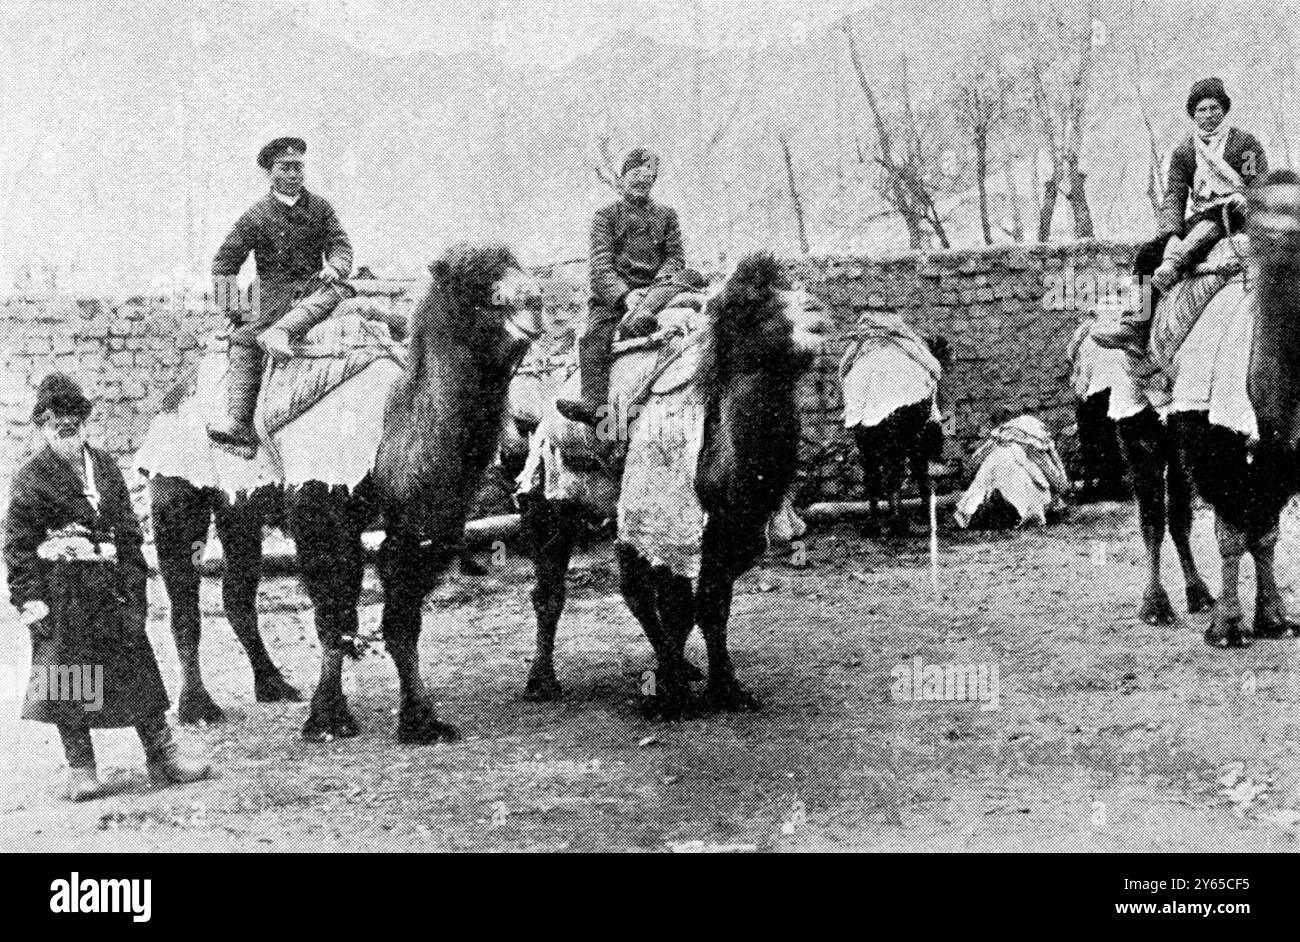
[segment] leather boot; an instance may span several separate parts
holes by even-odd
[[[1171,240],[1162,263],[1156,270],[1152,278],[1153,286],[1162,293],[1166,293],[1176,282],[1187,274],[1189,260],[1198,256],[1222,235],[1222,228],[1216,223],[1209,220],[1201,220],[1188,233],[1185,238]]]
[[[250,457],[256,453],[257,439],[252,424],[257,397],[261,382],[262,356],[257,348],[245,344],[232,342],[229,347],[229,365],[227,385],[227,415],[224,422],[209,424],[207,432],[215,444],[233,450],[242,457]]]
[[[66,796],[69,801],[78,802],[89,800],[99,797],[103,792],[103,784],[98,780],[96,768],[92,767],[70,767],[67,776]]]
[[[579,361],[582,396],[580,400],[559,399],[556,403],[557,409],[564,418],[596,427],[602,418],[601,409],[608,409],[610,373],[613,357],[612,345],[614,329],[618,321],[616,316],[610,324],[600,323],[584,334],[579,343]]]
[[[140,725],[137,730],[146,754],[148,773],[152,784],[156,787],[195,782],[207,778],[212,768],[206,763],[187,760],[182,757],[172,735],[172,730],[164,717],[150,723]]]

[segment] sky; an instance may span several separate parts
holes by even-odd
[[[284,6],[297,7],[312,25],[377,51],[400,53],[424,49],[448,55],[470,51],[490,42],[502,59],[546,65],[560,64],[586,52],[616,32],[631,30],[661,41],[715,47],[798,42],[802,35],[852,8],[866,5],[845,0],[583,0],[340,0],[272,0]]]

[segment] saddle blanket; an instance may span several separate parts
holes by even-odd
[[[1179,411],[1207,411],[1210,422],[1255,438],[1259,430],[1246,389],[1254,333],[1255,299],[1249,269],[1228,278],[1219,274],[1198,275],[1177,284],[1157,308],[1152,325],[1152,352],[1140,360],[1128,357],[1129,382],[1114,383],[1108,414],[1117,421],[1140,412],[1149,405],[1163,415]],[[1213,250],[1205,265],[1233,265],[1241,245],[1224,241]]]
[[[694,580],[699,576],[703,534],[707,518],[695,490],[696,474],[704,437],[705,408],[693,384],[666,394],[652,396],[646,403],[628,447],[617,508],[618,540],[632,547],[653,565],[668,567],[674,574]]]
[[[1034,416],[1020,416],[995,429],[975,453],[974,459],[979,465],[975,478],[959,500],[954,512],[957,523],[965,529],[978,509],[996,492],[1018,511],[1021,525],[1031,522],[1045,526],[1047,511],[1061,506],[1060,496],[1068,489],[1068,479],[1052,438],[1041,421]]]
[[[291,362],[267,366],[254,424],[263,443],[253,460],[243,459],[212,445],[206,431],[210,419],[225,412],[229,361],[225,336],[212,336],[176,409],[158,414],[151,424],[133,462],[139,473],[179,477],[199,487],[220,489],[229,493],[248,492],[267,484],[300,484],[310,480],[353,486],[371,469],[378,444],[387,389],[404,367],[404,348],[392,340],[386,325],[352,314],[334,317],[313,329]]]
[[[860,319],[842,358],[839,369],[844,407],[844,424],[846,428],[875,426],[899,409],[928,399],[934,401],[941,372],[940,365],[921,338],[898,317],[867,312]],[[935,420],[939,418],[935,404]]]

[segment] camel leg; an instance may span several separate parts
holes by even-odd
[[[457,555],[457,550],[438,547],[422,547],[417,536],[390,531],[381,547],[379,564],[385,599],[382,620],[382,629],[385,645],[396,666],[401,692],[397,736],[400,743],[424,745],[453,741],[459,737],[458,728],[440,721],[420,671],[418,649],[424,599]]]
[[[1190,539],[1193,517],[1191,479],[1178,448],[1171,443],[1166,476],[1169,531],[1184,575],[1188,613],[1195,614],[1208,610],[1214,605],[1215,599],[1199,572],[1191,547]]]
[[[741,686],[735,675],[727,644],[727,631],[735,577],[748,566],[737,565],[739,560],[753,558],[752,547],[746,547],[742,538],[710,526],[705,533],[696,600],[696,618],[705,640],[708,657],[706,704],[713,709],[732,711],[747,711],[760,709],[759,701]]]
[[[213,501],[217,532],[224,551],[224,571],[222,581],[223,608],[228,622],[246,652],[253,672],[255,697],[258,702],[301,701],[302,694],[287,682],[269,656],[260,633],[257,606],[257,595],[261,572],[264,506],[270,495],[259,492],[231,503],[222,495],[217,495]]]
[[[152,525],[162,579],[169,601],[171,627],[181,669],[181,685],[178,697],[178,721],[183,724],[220,722],[224,717],[223,712],[210,696],[203,682],[200,661],[201,618],[200,599],[201,574],[197,565],[207,538],[212,494],[176,477],[152,476],[149,480]]]
[[[1148,411],[1120,422],[1122,448],[1132,470],[1147,564],[1147,582],[1137,616],[1146,624],[1165,625],[1174,623],[1174,611],[1161,580],[1161,556],[1166,528],[1166,473],[1171,447],[1172,431],[1166,428],[1152,412]]]
[[[695,600],[691,582],[687,577],[668,575],[659,582],[657,598],[660,620],[674,646],[675,654],[686,679],[691,682],[705,680],[705,674],[685,657],[685,647],[695,624]]]
[[[650,717],[676,717],[682,715],[688,705],[691,677],[683,658],[684,636],[689,634],[689,622],[684,631],[679,623],[664,623],[669,613],[678,618],[682,616],[671,577],[663,577],[632,547],[620,544],[617,548],[621,590],[627,606],[642,627],[656,654],[657,664],[652,689],[644,689],[643,712]],[[670,601],[670,612],[661,611],[661,590]]]
[[[566,603],[566,576],[581,522],[579,515],[570,508],[563,508],[543,499],[529,496],[521,499],[522,526],[528,540],[535,573],[535,584],[531,596],[537,624],[535,653],[527,680],[524,695],[528,700],[557,700],[563,692],[554,670],[554,646],[559,622]]]
[[[1246,549],[1246,539],[1243,531],[1216,515],[1216,531],[1222,563],[1222,577],[1221,594],[1214,607],[1211,625],[1204,634],[1206,643],[1216,647],[1249,646],[1251,637],[1241,630],[1242,612],[1239,595],[1239,580],[1241,559]]]
[[[1295,630],[1296,626],[1287,620],[1275,574],[1274,560],[1278,531],[1275,523],[1267,533],[1250,537],[1247,547],[1254,560],[1256,577],[1256,608],[1252,634],[1256,637],[1274,639],[1280,638]]]
[[[356,598],[351,600],[352,620],[342,618],[347,602],[343,597],[345,589],[340,580],[341,561],[351,551],[348,538],[354,526],[349,518],[349,503],[343,488],[331,489],[318,482],[309,482],[286,496],[289,528],[297,546],[301,580],[313,604],[316,629],[322,652],[321,671],[302,732],[304,738],[313,741],[327,741],[335,737],[357,736],[358,727],[348,708],[342,685],[343,656],[356,653],[346,629],[355,623]]]

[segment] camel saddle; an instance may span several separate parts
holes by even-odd
[[[258,410],[261,419],[256,423],[263,439],[274,434],[316,405],[322,398],[381,358],[390,358],[404,367],[406,360],[406,346],[393,340],[382,312],[373,298],[359,297],[343,301],[331,317],[313,328],[304,340],[293,345],[294,356],[283,363],[267,357]]]
[[[1238,234],[1222,240],[1215,245],[1205,260],[1175,284],[1161,300],[1153,314],[1149,349],[1155,366],[1167,372],[1171,370],[1178,352],[1210,302],[1230,280],[1243,274],[1249,249],[1246,235]]]

